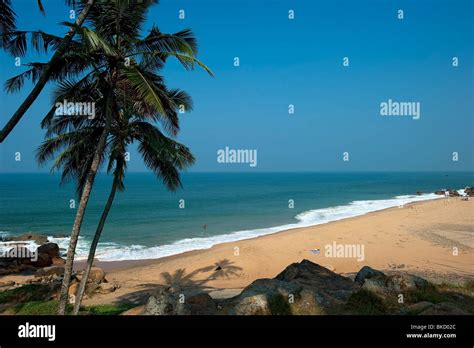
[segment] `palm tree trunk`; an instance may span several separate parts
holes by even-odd
[[[4,127],[0,132],[0,143],[2,143],[10,133],[20,120],[39,95],[50,78],[51,70],[55,63],[56,59],[62,55],[70,43],[76,32],[76,28],[72,27],[61,42],[55,53],[43,72],[33,89],[20,106]],[[77,26],[81,26],[85,20],[89,11],[95,0],[89,0],[78,17],[75,23]]]
[[[76,296],[73,312],[74,316],[78,314],[86,286],[87,282],[93,263],[97,246],[104,226],[112,205],[116,192],[119,182],[118,177],[114,176],[112,187],[107,201],[102,214],[94,236],[90,249],[85,270],[84,271],[82,277]]]
[[[61,287],[61,291],[59,299],[59,304],[58,315],[64,315],[68,301],[68,294],[73,268],[74,257],[79,235],[85,212],[88,203],[92,188],[100,162],[100,159],[105,146],[108,133],[108,127],[106,127],[100,137],[88,175],[82,191],[80,202],[75,218],[70,238],[64,274],[63,282]]]

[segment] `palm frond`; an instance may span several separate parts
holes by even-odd
[[[173,191],[182,186],[179,171],[188,167],[194,163],[195,159],[187,147],[167,137],[160,132],[159,129],[145,122],[136,122],[133,126],[134,132],[139,140],[138,151],[142,155],[145,165],[157,175],[169,189]]]
[[[12,5],[11,0],[2,0],[0,3],[0,47],[2,48],[6,46],[10,40],[10,35],[9,33],[16,30],[16,15],[13,9]]]
[[[44,7],[41,0],[37,0],[37,4],[40,12],[44,17],[46,15]]]

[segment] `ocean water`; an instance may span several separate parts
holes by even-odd
[[[125,180],[126,190],[118,193],[106,224],[96,257],[103,261],[147,259],[167,256],[190,250],[208,248],[218,243],[239,240],[276,232],[290,228],[321,224],[416,201],[437,198],[432,192],[445,188],[460,189],[474,185],[474,173],[187,173],[183,174],[183,188],[175,192],[167,192],[160,181],[150,173],[128,173]],[[0,174],[0,234],[13,235],[29,232],[46,234],[65,251],[76,209],[70,207],[70,199],[76,199],[73,185],[59,186],[59,176],[47,174]],[[106,175],[99,175],[94,186],[91,200],[87,209],[77,252],[77,259],[86,259],[89,244],[109,192],[111,181]],[[184,200],[185,209],[179,207],[180,199]],[[289,208],[289,200],[294,200],[294,208]],[[8,246],[0,244],[0,250]],[[420,190],[424,195],[415,195]]]

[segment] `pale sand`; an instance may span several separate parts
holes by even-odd
[[[459,198],[444,198],[385,210],[322,225],[285,231],[274,234],[236,242],[219,244],[209,249],[190,252],[166,258],[133,262],[97,262],[97,265],[107,270],[107,280],[121,284],[121,288],[110,294],[96,296],[85,300],[84,304],[110,303],[120,300],[142,300],[160,284],[168,284],[177,287],[196,287],[207,290],[229,290],[217,292],[222,296],[232,295],[256,279],[274,277],[291,263],[307,259],[340,273],[354,273],[365,265],[382,270],[399,269],[424,276],[434,281],[460,281],[466,279],[474,279],[474,199],[463,201]],[[330,258],[325,256],[325,245],[334,243],[342,244],[364,244],[365,259],[359,263],[356,258]],[[309,252],[317,247],[322,251],[319,255]],[[458,248],[460,255],[453,255],[453,248]],[[214,271],[219,264],[223,270],[219,272]]]

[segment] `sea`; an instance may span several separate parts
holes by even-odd
[[[197,249],[205,249],[219,243],[236,241],[274,233],[288,229],[323,224],[413,202],[442,198],[433,191],[447,188],[458,190],[474,185],[474,173],[470,172],[358,173],[200,173],[195,172],[182,174],[183,187],[174,192],[169,192],[158,178],[151,173],[127,173],[125,180],[125,190],[117,194],[103,232],[96,256],[100,261],[134,260],[159,258]],[[59,185],[60,179],[58,174],[12,174],[0,174],[0,237],[30,232],[47,235],[51,241],[59,244],[61,252],[65,253],[68,245],[68,239],[78,204],[73,183]],[[96,179],[82,228],[75,259],[87,259],[88,249],[111,187],[111,177],[101,173]],[[8,243],[0,242],[0,252],[10,247]],[[29,248],[35,248],[34,244],[30,242]]]

